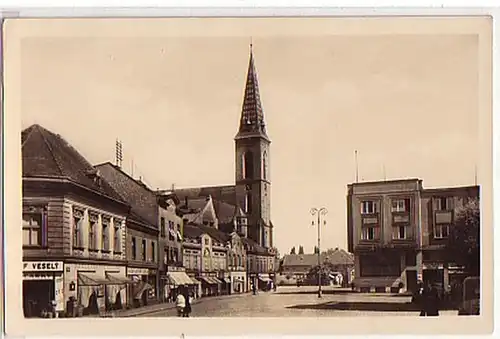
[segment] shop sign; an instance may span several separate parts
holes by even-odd
[[[127,275],[149,275],[149,269],[145,268],[127,268]]]
[[[23,280],[53,280],[54,278],[53,274],[47,273],[29,273],[23,275]]]
[[[63,262],[59,261],[40,261],[36,262],[23,262],[23,272],[32,272],[43,271],[58,272],[62,272],[63,270]]]

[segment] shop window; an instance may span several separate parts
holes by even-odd
[[[398,256],[386,254],[385,255],[381,254],[382,255],[360,255],[360,274],[362,277],[377,276],[384,276],[395,277],[401,275],[401,268],[400,257]]]
[[[115,220],[114,225],[114,253],[118,254],[122,252],[121,239],[121,221],[117,220]]]
[[[45,221],[46,219],[43,210],[39,208],[32,208],[24,213],[23,214],[23,222],[22,226],[23,232],[23,246],[43,246],[43,239],[45,231]]]
[[[108,252],[110,251],[109,236],[109,219],[104,219],[103,217],[102,226],[102,242],[101,247],[102,245],[102,250]]]

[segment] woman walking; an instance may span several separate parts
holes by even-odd
[[[176,298],[176,303],[177,315],[178,317],[182,317],[183,316],[186,305],[186,300],[184,295],[182,294],[184,293],[179,293]]]

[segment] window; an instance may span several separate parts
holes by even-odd
[[[374,240],[379,239],[379,227],[377,226],[371,226],[369,227],[364,227],[362,228],[361,239],[364,240]]]
[[[447,238],[449,234],[449,225],[447,224],[437,224],[434,229],[434,238],[439,239]]]
[[[396,199],[392,200],[391,212],[410,212],[411,208],[410,203],[411,200],[408,198],[406,199]]]
[[[97,236],[97,215],[91,215],[93,214],[89,215],[89,250],[93,251],[97,251],[98,249]]]
[[[153,262],[156,262],[156,243],[153,241],[152,240],[151,247],[151,257]]]
[[[161,217],[160,222],[160,228],[161,236],[163,239],[166,235],[166,231],[165,226],[166,228],[165,219],[164,217]]]
[[[252,196],[251,192],[247,192],[245,198],[245,213],[250,214],[252,211]]]
[[[206,243],[204,244],[208,246],[209,244],[209,239],[207,238],[206,237],[204,242]]]
[[[102,242],[101,246],[102,250],[108,252],[110,251],[109,236],[109,219],[104,219],[103,217],[102,224]]]
[[[408,226],[401,225],[399,226],[395,226],[393,227],[393,231],[392,238],[395,239],[405,239],[409,238],[409,235],[407,231]]]
[[[137,254],[136,242],[136,238],[134,237],[132,237],[131,240],[131,254],[132,260],[136,260]]]
[[[445,197],[440,197],[436,199],[436,210],[440,211],[444,211],[450,209],[450,207],[448,203],[448,199]]]
[[[175,241],[175,237],[176,237],[174,229],[174,223],[173,221],[169,221],[169,237],[168,237],[170,241]]]
[[[31,208],[29,212],[23,213],[23,222],[22,226],[23,230],[23,246],[42,246],[42,236],[44,232],[45,224],[45,216],[42,209],[36,208]]]
[[[121,241],[121,221],[119,220],[115,220],[114,225],[114,253],[116,253],[118,254],[122,252]]]
[[[147,259],[147,241],[146,239],[142,239],[141,254],[141,259],[144,261],[148,260]]]
[[[253,168],[253,153],[250,151],[248,151],[243,154],[243,169],[242,167],[243,173],[243,178],[246,179],[251,179],[254,177]]]
[[[374,201],[362,201],[361,206],[361,214],[371,214],[376,213],[376,202]]]
[[[267,178],[267,153],[268,152],[264,151],[263,156],[262,165],[263,179],[266,180]],[[265,188],[267,187],[265,186],[264,186]]]
[[[83,248],[83,239],[82,235],[83,219],[84,221],[83,215],[83,211],[74,209],[73,212],[73,247],[78,248]]]

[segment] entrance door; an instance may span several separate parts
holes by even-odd
[[[23,280],[23,305],[24,313],[25,317],[40,317],[42,310],[49,310],[51,301],[55,299],[55,284],[53,280]]]
[[[417,292],[417,271],[415,270],[408,270],[406,271],[407,283],[407,291],[411,291],[413,293]]]

